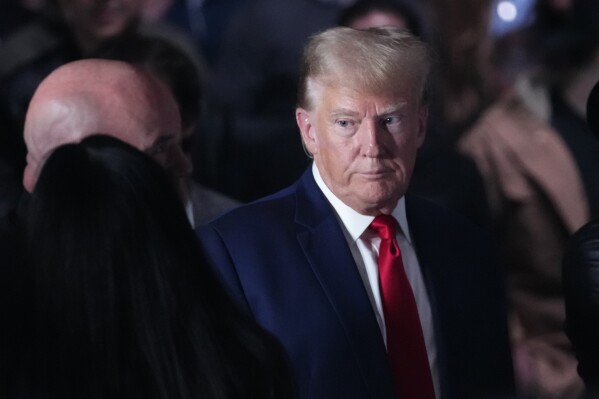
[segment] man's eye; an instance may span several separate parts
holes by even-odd
[[[383,123],[387,125],[392,124],[399,122],[399,118],[397,117],[387,117],[383,119]]]
[[[349,127],[350,125],[350,121],[346,120],[339,120],[335,123],[341,127]]]
[[[167,148],[167,143],[161,143],[151,148],[148,152],[149,155],[152,156],[156,156],[161,154],[165,152]]]

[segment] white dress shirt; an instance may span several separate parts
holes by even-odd
[[[378,265],[378,254],[381,239],[375,232],[368,228],[375,216],[362,215],[348,206],[335,196],[324,182],[314,162],[312,170],[317,184],[334,209],[339,220],[369,297],[379,325],[382,336],[386,345],[386,337],[385,322],[380,293]],[[396,238],[401,251],[404,268],[414,294],[425,342],[436,398],[440,399],[440,391],[435,336],[430,302],[418,260],[412,241],[406,215],[405,198],[401,197],[392,214],[398,222],[400,227],[397,231]]]

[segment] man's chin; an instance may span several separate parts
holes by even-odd
[[[389,191],[363,191],[361,196],[357,197],[355,203],[351,207],[358,212],[362,214],[373,215],[373,216],[382,213],[391,213],[396,206],[398,201],[401,196]]]

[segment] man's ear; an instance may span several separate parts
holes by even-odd
[[[298,107],[296,110],[296,121],[300,130],[302,140],[307,151],[312,155],[316,153],[317,149],[317,139],[315,133],[316,133],[313,125],[311,117],[305,109]]]

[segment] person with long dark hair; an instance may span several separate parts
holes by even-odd
[[[15,365],[12,369],[12,397],[45,398],[250,398],[293,398],[292,384],[283,349],[273,337],[235,307],[207,265],[171,180],[163,169],[145,154],[112,137],[93,135],[76,144],[66,144],[56,149],[45,162],[32,195],[23,231],[24,262],[21,295],[15,302],[22,303],[27,316],[20,326],[24,331],[23,345],[16,348]]]

